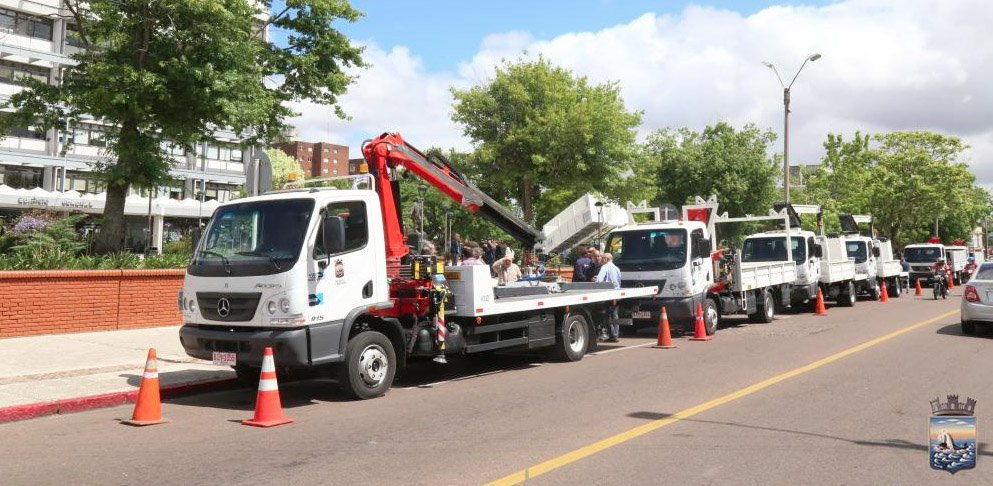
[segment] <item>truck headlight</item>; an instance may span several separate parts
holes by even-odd
[[[678,284],[678,288],[681,290],[685,290],[687,286],[687,283],[684,281],[680,281]]]
[[[275,301],[270,300],[267,304],[267,309],[270,314],[275,314],[277,309],[277,306]]]
[[[279,308],[281,312],[285,314],[289,313],[290,307],[290,303],[288,299],[286,298],[281,298],[279,301]]]
[[[196,303],[194,299],[190,299],[189,298],[187,307],[190,312],[195,312],[196,310]]]

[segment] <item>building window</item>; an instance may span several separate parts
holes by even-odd
[[[23,85],[22,78],[27,77],[35,79],[47,83],[51,69],[13,62],[7,61],[0,61],[0,82],[18,85]]]
[[[71,23],[66,23],[66,44],[70,46],[81,48],[84,47],[81,35],[80,34],[78,25]]]
[[[15,189],[31,189],[41,187],[43,178],[42,172],[42,168],[37,168],[14,166],[8,166],[0,165],[0,185],[6,185]]]
[[[313,152],[313,147],[308,147],[308,152]]]
[[[338,154],[338,150],[336,149],[335,148],[333,152],[336,156]]]
[[[324,159],[323,157],[323,163],[327,163],[329,160],[329,159],[325,157]]]
[[[12,137],[30,139],[43,140],[47,139],[45,132],[40,131],[34,127],[15,127],[10,129],[8,136]]]
[[[53,24],[52,20],[37,17],[25,13],[7,9],[0,9],[0,31],[12,34],[36,38],[51,41],[53,37]]]
[[[73,135],[74,143],[80,145],[84,145],[100,147],[106,147],[107,143],[107,139],[106,128],[99,125],[86,123],[82,123],[78,126],[73,128]]]
[[[239,146],[235,145],[230,148],[230,160],[239,162],[243,160],[243,151]]]
[[[106,183],[97,176],[91,173],[72,171],[67,171],[65,179],[66,183],[66,190],[74,190],[81,193],[87,193],[98,194],[106,191]],[[57,178],[56,187],[58,186],[61,178]]]

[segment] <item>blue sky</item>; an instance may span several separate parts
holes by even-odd
[[[338,100],[349,118],[339,121],[328,107],[302,102],[290,104],[300,115],[292,119],[301,140],[336,142],[356,150],[362,141],[385,131],[398,131],[416,146],[471,150],[472,142],[451,118],[453,99],[450,91],[488,82],[501,61],[541,56],[597,84],[616,83],[629,110],[643,112],[640,138],[658,129],[687,127],[698,131],[722,121],[740,127],[751,124],[780,136],[771,149],[782,151],[782,89],[774,74],[761,63],[770,60],[788,80],[806,57],[817,52],[824,56],[804,69],[791,93],[790,158],[794,164],[818,163],[824,156],[823,144],[828,133],[850,137],[857,131],[871,134],[907,130],[930,130],[961,137],[971,148],[965,157],[982,184],[993,187],[993,94],[986,80],[993,78],[993,44],[988,25],[993,25],[993,11],[987,0],[936,2],[929,0],[710,0],[698,2],[654,2],[623,0],[530,1],[518,0],[463,1],[448,0],[396,1],[354,0],[352,4],[366,15],[355,23],[335,25],[350,38],[366,47],[363,57],[370,67],[351,71],[358,78]],[[271,32],[278,43],[282,33]]]
[[[705,2],[612,0],[577,0],[573,1],[509,0],[476,1],[438,0],[412,1],[354,0],[351,5],[366,15],[354,24],[344,23],[337,27],[351,38],[363,42],[371,41],[386,49],[404,45],[420,57],[428,71],[456,70],[458,63],[470,60],[486,35],[515,31],[527,32],[536,39],[546,40],[570,32],[594,31],[629,22],[645,13],[678,14],[688,5],[703,5],[749,15],[771,5],[816,5],[830,3],[823,0],[792,1],[742,0],[713,0]]]

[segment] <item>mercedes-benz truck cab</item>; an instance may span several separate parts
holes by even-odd
[[[944,245],[936,243],[925,243],[921,244],[913,244],[907,245],[904,249],[904,258],[906,262],[910,264],[910,281],[912,287],[915,281],[921,280],[930,284],[932,277],[932,265],[940,259],[946,259],[945,249]]]
[[[793,284],[790,299],[793,306],[812,304],[816,297],[820,276],[820,265],[821,251],[813,232],[797,228],[790,231],[790,251],[793,260],[796,265],[796,280]],[[785,230],[776,230],[750,235],[743,242],[741,259],[742,263],[751,263],[787,261],[786,240]]]
[[[238,370],[261,367],[263,347],[271,345],[278,354],[281,366],[311,366],[340,360],[347,337],[343,325],[350,312],[389,302],[380,208],[375,192],[367,189],[272,194],[224,204],[218,208],[211,219],[188,267],[183,289],[179,296],[184,325],[180,331],[181,342],[189,356],[217,361],[216,351]],[[322,234],[331,224],[335,237],[327,239]],[[323,247],[329,241],[333,248]]]
[[[880,254],[871,237],[855,235],[845,235],[845,241],[847,256],[854,261],[856,273],[866,277],[856,281],[856,292],[869,295],[875,300],[879,299],[881,292],[878,282],[877,275],[878,270],[877,263]]]
[[[619,309],[620,318],[631,318],[635,327],[646,327],[658,325],[661,307],[665,306],[670,322],[675,326],[692,327],[697,306],[704,303],[707,291],[714,282],[710,238],[706,224],[695,221],[665,221],[640,223],[618,228],[608,236],[605,251],[612,253],[614,262],[622,272],[622,288],[658,286],[658,294],[652,298],[633,299]]]

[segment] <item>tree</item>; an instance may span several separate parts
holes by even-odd
[[[780,173],[778,160],[767,157],[769,145],[775,141],[775,135],[770,131],[761,131],[751,123],[738,130],[723,121],[713,126],[707,126],[701,134],[685,127],[677,130],[667,128],[658,130],[650,134],[642,149],[647,161],[645,167],[658,189],[653,202],[680,205],[691,201],[694,196],[706,197],[716,194],[722,210],[734,216],[747,214],[766,215],[777,197],[776,180]]]
[[[117,159],[97,166],[107,184],[107,198],[98,248],[113,252],[121,247],[124,201],[132,185],[149,189],[167,180],[171,161],[162,147],[171,142],[192,150],[198,142],[210,139],[215,126],[228,128],[240,135],[244,145],[267,144],[287,131],[286,118],[294,114],[285,102],[306,99],[334,106],[337,114],[343,116],[336,99],[354,79],[344,69],[362,65],[361,50],[331,26],[337,20],[354,21],[361,15],[344,0],[291,0],[261,23],[257,15],[271,11],[272,1],[226,0],[199,1],[185,0],[62,0],[86,50],[71,56],[76,64],[63,67],[61,86],[49,86],[42,82],[25,80],[26,89],[12,96],[5,108],[14,108],[14,113],[0,121],[0,133],[7,133],[11,127],[27,125],[64,129],[66,117],[77,119],[84,113],[111,125],[106,147]],[[288,33],[286,46],[279,46],[266,39],[265,30],[269,27]]]
[[[974,225],[988,215],[990,206],[988,192],[975,186],[975,178],[960,159],[966,147],[960,139],[932,132],[917,131],[880,134],[870,138],[857,133],[853,141],[845,142],[840,135],[829,135],[825,146],[827,153],[820,168],[811,178],[808,185],[815,202],[837,211],[856,213],[871,213],[883,234],[894,240],[896,248],[909,242],[922,241],[931,233],[937,219],[942,230],[941,235],[947,244],[958,238],[967,239]]]
[[[284,184],[287,182],[291,173],[295,174],[298,180],[304,180],[304,171],[298,162],[293,158],[280,149],[270,148],[265,151],[270,160],[272,168],[272,189],[282,189]]]
[[[453,120],[463,125],[464,134],[477,146],[472,161],[484,177],[491,196],[498,197],[503,194],[518,205],[526,221],[534,225],[546,221],[577,197],[593,190],[616,197],[624,197],[637,188],[635,178],[631,177],[637,159],[636,130],[641,118],[640,112],[630,112],[624,106],[617,83],[591,85],[585,77],[579,77],[541,57],[535,61],[505,62],[497,68],[495,78],[486,84],[463,90],[452,89],[455,100]]]

